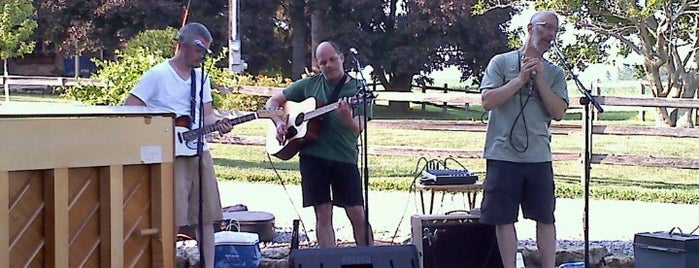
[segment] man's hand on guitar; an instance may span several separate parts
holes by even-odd
[[[338,105],[337,112],[338,116],[344,121],[347,122],[352,120],[352,109],[348,98],[340,98],[338,101]]]
[[[222,119],[217,122],[217,128],[219,132],[219,135],[222,136],[227,133],[231,132],[233,128],[233,126],[230,121],[229,119]]]
[[[287,130],[288,132],[288,126],[286,120],[274,120],[274,122],[276,126],[277,133],[276,138],[281,146],[286,140]]]

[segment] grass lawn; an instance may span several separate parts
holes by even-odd
[[[697,170],[627,166],[593,165],[591,173],[591,194],[593,198],[699,204],[699,183],[696,178]],[[284,162],[273,157],[271,164],[262,146],[213,145],[213,153],[219,177],[228,180],[278,182],[280,178],[289,183],[299,183],[299,178],[297,157]],[[383,128],[372,128],[370,124],[368,141],[369,145],[401,146],[474,150],[482,150],[485,132],[414,130]],[[593,139],[593,153],[670,156],[699,159],[699,153],[696,149],[696,139],[685,139],[657,137],[596,135]],[[370,187],[374,189],[409,190],[417,169],[423,168],[424,162],[418,163],[422,155],[389,156],[385,155],[369,155]],[[554,161],[558,197],[582,197],[583,191],[581,184],[582,164],[577,161]],[[386,107],[378,106],[375,113],[377,119],[439,119],[480,120],[480,112],[466,113],[462,110],[450,110],[445,115],[439,107],[430,107],[424,112],[416,105],[410,114],[388,115]],[[555,152],[580,152],[584,141],[582,133],[578,132],[569,135],[554,135],[551,146]],[[637,119],[638,111],[608,111],[597,124],[652,125],[652,122],[642,122]],[[234,130],[234,134],[250,136],[265,136],[268,121],[259,120],[237,126]],[[484,175],[485,159],[455,159],[470,170]],[[580,125],[579,114],[570,114],[560,123]],[[271,169],[273,163],[278,173]]]

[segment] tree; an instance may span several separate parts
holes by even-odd
[[[473,76],[479,81],[485,67],[492,56],[507,50],[508,38],[504,26],[510,19],[514,9],[510,7],[496,8],[485,12],[481,15],[473,15],[472,8],[476,1],[418,0],[382,0],[354,0],[326,1],[325,5],[329,6],[326,23],[328,38],[334,40],[342,46],[356,48],[360,53],[360,61],[373,67],[372,75],[375,81],[379,81],[387,90],[400,91],[410,91],[414,80],[421,83],[430,83],[429,73],[454,65],[462,71],[462,80]],[[388,105],[394,111],[399,112],[408,111],[409,105],[405,102],[393,102]],[[352,60],[347,52],[347,63]],[[313,0],[318,3],[323,0]]]
[[[40,26],[36,38],[55,44],[58,50],[68,55],[79,55],[85,52],[94,52],[102,49],[111,50],[119,48],[138,33],[146,29],[162,29],[168,26],[179,28],[179,23],[184,5],[180,0],[144,0],[122,1],[96,0],[67,0],[63,1],[45,0],[34,0],[37,7],[38,22]]]
[[[29,41],[38,24],[34,19],[34,8],[30,0],[4,0],[0,5],[0,57],[4,63],[4,74],[8,75],[7,64],[7,59],[13,57],[20,56],[33,52],[35,41]],[[9,88],[5,85],[5,101],[9,100]]]
[[[578,54],[578,63],[596,61],[590,57],[604,56],[609,46],[597,46],[611,39],[619,41],[621,54],[626,55],[633,53],[643,57],[642,67],[644,78],[651,84],[654,97],[671,98],[691,98],[696,95],[699,84],[699,4],[698,0],[668,0],[646,1],[617,0],[591,1],[560,0],[544,1],[538,0],[537,5],[543,8],[550,8],[567,17],[569,22],[579,29],[590,30],[593,34],[579,34],[578,47],[599,48],[586,54]],[[657,112],[665,125],[691,127],[693,124],[690,109],[676,109],[658,108]],[[668,73],[665,77],[662,72]]]

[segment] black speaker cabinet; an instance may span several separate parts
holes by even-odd
[[[417,251],[414,245],[403,245],[399,246],[370,246],[360,247],[299,249],[293,250],[290,254],[289,261],[290,267],[295,268],[401,268],[419,268],[419,259]]]
[[[445,215],[412,215],[411,220],[411,233],[412,241],[419,253],[421,261],[421,268],[447,268],[451,267],[466,268],[503,268],[495,234],[495,226],[479,223],[479,217],[464,213]]]

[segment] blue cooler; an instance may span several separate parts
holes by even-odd
[[[222,231],[215,233],[215,254],[214,267],[221,268],[231,268],[235,267],[250,268],[258,268],[261,262],[261,252],[259,246],[259,236],[255,233]]]

